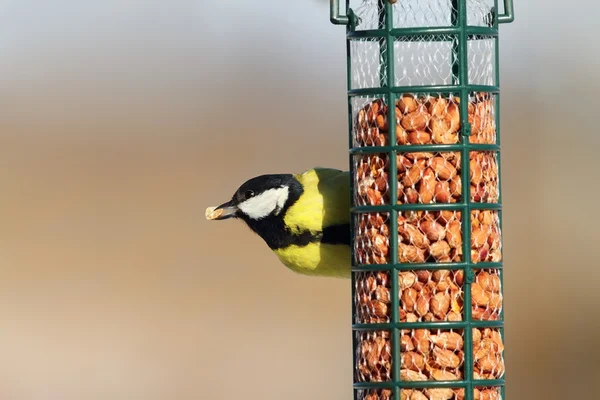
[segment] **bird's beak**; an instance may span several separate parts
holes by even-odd
[[[207,208],[205,215],[207,220],[222,220],[230,218],[235,216],[238,210],[238,209],[231,201],[221,205],[217,207],[211,207]]]

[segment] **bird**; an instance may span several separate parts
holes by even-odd
[[[315,277],[346,278],[351,277],[350,186],[350,172],[331,168],[315,167],[299,173],[266,174],[251,178],[238,187],[230,200],[216,207],[206,208],[206,220],[217,220],[240,219],[256,234],[261,238],[284,266],[298,274]]]

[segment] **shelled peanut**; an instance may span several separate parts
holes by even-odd
[[[442,262],[446,263],[463,261],[463,242],[462,215],[460,211],[453,211],[447,210],[434,212],[424,211],[407,211],[399,214],[397,223],[398,231],[398,263],[406,263]],[[389,218],[387,214],[372,213],[358,215],[354,245],[356,261],[360,264],[386,264],[391,262],[389,223]],[[502,258],[501,233],[498,212],[489,210],[471,210],[471,259],[472,263],[489,262],[499,262]]]
[[[401,94],[395,104],[395,124],[389,124],[389,108],[384,99],[379,98],[371,101],[356,112],[354,124],[355,139],[359,146],[384,146],[393,141],[399,145],[449,144],[457,144],[461,138],[460,104],[461,100],[459,96],[451,95],[435,95],[427,94],[416,96],[412,94]],[[468,100],[468,121],[471,126],[471,134],[469,138],[470,143],[493,144],[496,140],[496,132],[494,106],[494,99],[492,94],[480,92],[472,94]]]

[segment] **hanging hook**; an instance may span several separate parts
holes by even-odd
[[[510,23],[514,21],[514,13],[513,0],[504,0],[504,13],[499,15],[498,18],[498,23]]]
[[[330,19],[331,23],[338,25],[348,25],[350,21],[349,20],[348,16],[341,16],[340,13],[340,0],[331,0],[330,3]]]

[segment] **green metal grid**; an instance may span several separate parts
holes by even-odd
[[[331,10],[330,19],[333,24],[346,25],[349,145],[349,159],[351,176],[354,172],[353,156],[359,154],[389,154],[390,205],[374,206],[356,206],[354,196],[354,179],[351,178],[351,201],[353,205],[351,223],[352,239],[355,233],[354,218],[355,214],[380,212],[389,213],[390,220],[390,260],[398,260],[398,240],[397,229],[398,213],[404,211],[416,211],[457,210],[462,212],[463,234],[463,262],[444,263],[356,265],[354,249],[352,245],[352,317],[353,369],[356,365],[357,332],[385,330],[391,332],[392,358],[391,382],[354,382],[354,398],[360,389],[392,389],[394,400],[400,400],[400,389],[419,388],[465,388],[465,400],[472,400],[475,387],[500,387],[502,399],[506,400],[504,374],[501,380],[473,380],[472,328],[498,328],[504,341],[504,306],[497,321],[481,321],[472,319],[471,300],[471,286],[477,270],[488,269],[498,269],[502,288],[504,283],[503,254],[499,263],[481,262],[476,265],[471,261],[471,210],[497,210],[500,229],[502,233],[502,202],[500,142],[500,83],[498,24],[514,22],[513,0],[504,0],[504,13],[499,15],[498,0],[494,2],[492,27],[469,26],[467,22],[467,0],[453,0],[452,27],[440,27],[394,28],[393,17],[393,5],[387,0],[379,0],[379,29],[355,31],[358,19],[346,0],[345,15],[339,15],[339,0],[331,0]],[[496,144],[470,144],[471,127],[468,121],[468,101],[460,101],[461,141],[456,145],[392,145],[390,129],[390,146],[376,146],[354,147],[353,134],[353,114],[352,99],[357,96],[377,95],[385,99],[388,106],[388,121],[395,121],[395,101],[399,93],[458,93],[462,99],[467,99],[472,92],[483,92],[494,94],[494,101],[496,125]],[[406,323],[399,322],[398,272],[409,270],[433,270],[437,269],[464,270],[464,320],[456,322],[428,322]],[[397,192],[398,172],[396,166],[396,153],[417,151],[439,152],[446,151],[461,151],[462,202],[451,204],[397,204]],[[399,333],[401,329],[464,329],[464,378],[457,381],[433,381],[405,382],[400,379],[400,358]],[[395,72],[394,44],[396,39],[427,41],[439,40],[440,35],[453,35],[459,39],[453,53],[459,57],[454,65],[454,76],[459,78],[451,85],[407,86],[394,86]],[[356,314],[355,295],[355,272],[376,271],[389,272],[391,277],[391,319],[390,323],[364,324],[354,323]],[[351,74],[351,41],[357,39],[378,39],[380,44],[387,44],[383,67],[380,73],[380,88],[352,89]],[[470,188],[470,156],[471,151],[492,151],[497,156],[499,197],[496,203],[471,203]],[[468,78],[468,41],[476,36],[483,36],[494,39],[495,53],[495,86],[471,85]]]

